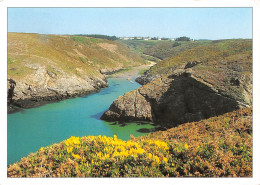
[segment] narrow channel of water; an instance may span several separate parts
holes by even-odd
[[[123,78],[108,78],[109,87],[101,90],[101,92],[82,97],[71,99],[49,104],[36,108],[27,109],[17,113],[8,114],[8,165],[18,161],[23,157],[27,156],[29,153],[36,152],[40,147],[44,147],[61,141],[73,136],[101,135],[112,136],[115,134],[121,139],[128,140],[131,134],[136,137],[137,136],[145,135],[156,127],[150,123],[133,123],[122,125],[107,122],[100,120],[102,113],[107,110],[112,102],[120,95],[139,87],[141,86],[132,79],[133,83]]]

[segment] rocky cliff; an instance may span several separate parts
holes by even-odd
[[[78,96],[97,91],[102,88],[107,86],[105,75],[112,73],[121,69],[142,64],[143,59],[129,50],[126,46],[109,40],[75,36],[62,36],[34,34],[12,33],[8,33],[8,87],[7,91],[8,97],[8,112],[12,112],[21,108],[27,108],[37,106],[46,103],[76,96]]]
[[[185,52],[176,57],[162,61],[153,67],[138,80],[145,85],[134,91],[129,92],[115,100],[108,110],[103,114],[102,119],[110,121],[120,120],[123,121],[136,121],[144,120],[156,122],[166,126],[172,126],[191,121],[196,121],[218,115],[238,109],[242,107],[247,107],[252,105],[252,52],[249,48],[251,47],[251,41],[246,40],[242,40],[235,41],[234,40],[211,43],[207,46],[199,47],[190,51]]]

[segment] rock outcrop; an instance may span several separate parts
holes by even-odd
[[[38,106],[47,103],[51,102],[58,101],[69,98],[88,94],[94,92],[96,92],[102,88],[107,87],[108,85],[104,76],[100,76],[99,78],[91,79],[88,77],[82,78],[78,76],[66,73],[59,69],[60,74],[51,73],[43,66],[39,66],[34,73],[24,79],[16,80],[9,78],[8,81],[8,96],[7,100],[9,113],[14,112],[22,108],[29,108]]]
[[[91,38],[80,36],[44,35],[38,34],[16,33],[8,33],[8,83],[7,92],[8,112],[13,112],[22,108],[28,108],[38,106],[49,102],[56,101],[72,97],[79,96],[95,92],[108,85],[106,81],[106,75],[116,72],[122,69],[134,66],[142,65],[144,61],[141,57],[131,51],[125,45],[104,39]]]
[[[101,119],[112,121],[118,120],[121,121],[141,121],[141,120],[157,122],[166,126],[170,125],[172,126],[191,121],[196,121],[214,116],[223,114],[240,108],[249,106],[250,102],[238,101],[234,97],[223,94],[220,89],[216,89],[202,80],[197,78],[191,73],[184,72],[180,74],[168,76],[163,78],[159,78],[147,84],[136,90],[129,92],[115,100],[107,112],[104,113]]]
[[[244,107],[248,107],[252,105],[252,53],[245,51],[227,58],[219,57],[223,60],[209,59],[205,58],[202,60],[183,62],[179,60],[171,65],[168,64],[172,61],[163,61],[154,66],[145,74],[137,80],[145,85],[136,90],[129,92],[115,100],[108,110],[100,118],[109,121],[139,121],[143,120],[156,122],[162,125],[171,127],[186,122],[196,121],[214,116],[220,115]],[[170,67],[166,67],[160,63],[165,62]]]

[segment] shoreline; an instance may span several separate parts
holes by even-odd
[[[107,76],[105,77],[108,78],[124,78],[129,79],[134,77],[138,77],[141,70],[145,70],[145,69],[149,70],[150,68],[151,67],[157,63],[152,61],[151,61],[147,61],[151,64],[138,66],[133,67],[128,70],[124,71],[120,71]]]
[[[91,94],[100,92],[101,89],[108,87],[108,83],[106,85],[94,90],[78,92],[78,93],[67,96],[63,94],[58,94],[54,96],[39,97],[35,97],[18,101],[19,102],[9,102],[7,105],[7,114],[11,114],[19,112],[25,110],[23,109],[27,109],[39,107],[45,105],[49,103],[53,103],[61,101],[67,99],[86,96]],[[145,65],[137,66],[133,67],[128,70],[124,71],[124,69],[119,70],[114,73],[109,75],[105,75],[105,79],[112,78],[123,78],[128,79],[132,83],[131,78],[136,77],[137,77],[140,70],[147,69],[147,70],[156,63],[149,60],[150,64],[149,65]]]

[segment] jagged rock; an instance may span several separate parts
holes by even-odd
[[[103,115],[101,119],[104,119],[110,121],[116,120],[125,121],[129,121],[134,120],[138,121],[139,120],[152,121],[151,108],[150,102],[146,101],[146,100],[144,96],[142,96],[138,90],[134,90],[125,94],[124,96],[121,96],[116,100],[114,102],[110,107],[110,109]]]
[[[181,74],[168,76],[163,78],[159,78],[147,84],[136,90],[129,92],[115,100],[107,112],[104,113],[101,119],[112,121],[118,120],[121,121],[139,121],[143,120],[157,122],[165,124],[177,125],[185,122],[196,121],[229,112],[249,105],[247,101],[239,102],[231,96],[227,96],[218,92],[215,88],[211,87],[206,83],[198,79],[190,73],[183,73]]]
[[[110,74],[126,67],[141,65],[144,62],[142,58],[128,49],[125,45],[104,39],[99,39],[99,43],[93,42],[90,38],[82,36],[47,35],[24,33],[8,33],[8,96],[8,113],[20,108],[28,108],[54,101],[58,101],[64,99],[77,96],[85,95],[90,93],[99,91],[100,89],[108,86],[106,79],[106,74]]]
[[[108,86],[104,76],[100,75],[100,77],[92,78],[85,76],[83,78],[72,74],[66,73],[60,69],[56,68],[52,68],[60,73],[55,75],[55,78],[51,77],[45,66],[38,64],[31,64],[35,72],[21,79],[8,79],[8,112],[14,112],[22,108],[29,108],[39,106],[50,102],[63,100],[64,99],[88,94],[94,92],[96,92],[102,88]]]
[[[69,98],[88,94],[94,92],[96,92],[102,88],[109,86],[104,79],[90,79],[86,80],[78,77],[73,76],[59,76],[58,80],[52,81],[50,79],[46,83],[46,78],[47,72],[43,74],[43,78],[38,78],[39,73],[33,79],[35,80],[30,84],[29,79],[15,81],[12,79],[8,79],[8,112],[14,112],[20,108],[29,108],[39,106],[50,102],[63,100]]]
[[[121,120],[125,121],[144,120],[148,120],[159,123],[162,125],[172,126],[191,121],[196,121],[213,116],[219,115],[244,107],[252,106],[252,40],[224,40],[222,41],[209,43],[192,49],[181,52],[173,57],[160,61],[140,77],[136,81],[144,85],[137,90],[126,94],[114,102],[101,118],[107,120],[114,121]],[[146,100],[142,102],[145,106],[138,109],[131,109],[137,102],[143,98]],[[143,117],[137,116],[136,110],[149,116],[149,120],[146,115]]]
[[[196,121],[214,116],[223,114],[244,107],[252,106],[252,73],[242,74],[230,71],[229,72],[225,71],[226,77],[225,79],[221,72],[220,75],[209,71],[209,74],[200,74],[197,69],[191,68],[185,69],[184,65],[181,66],[184,68],[176,68],[171,75],[162,76],[150,82],[136,90],[128,93],[114,101],[109,110],[105,112],[101,118],[102,119],[110,121],[139,121],[143,120],[156,122],[166,126],[172,126],[191,121]],[[231,80],[226,80],[227,78]]]

